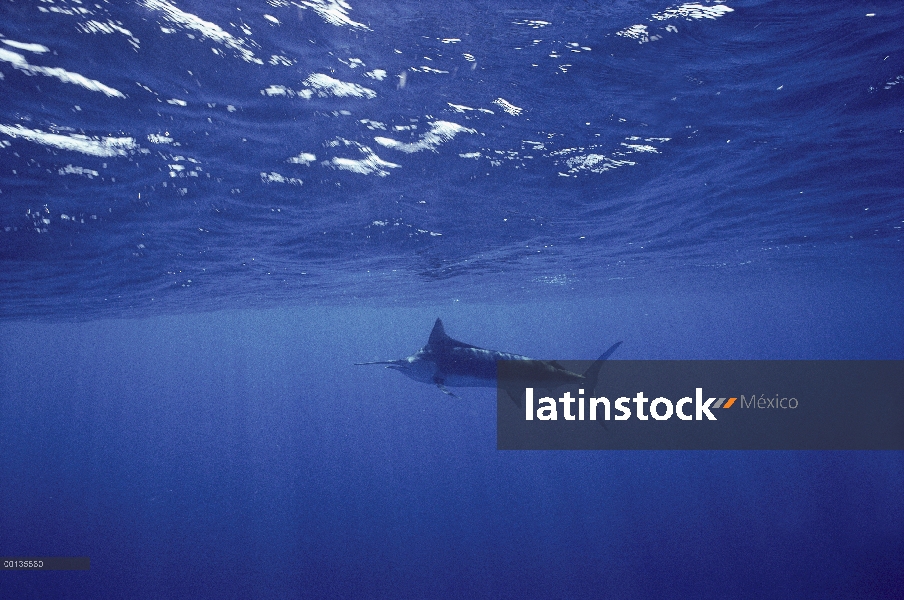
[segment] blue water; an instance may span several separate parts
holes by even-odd
[[[436,316],[456,340],[542,358],[593,358],[615,341],[625,340],[614,359],[904,359],[904,5],[897,3],[708,2],[478,3],[146,0],[130,3],[4,0],[0,7],[0,555],[91,556],[90,572],[0,573],[0,597],[235,598],[592,598],[607,597],[894,598],[904,589],[904,456],[898,452],[497,452],[494,392],[468,388],[455,399],[389,371],[351,363],[406,356],[424,344]]]

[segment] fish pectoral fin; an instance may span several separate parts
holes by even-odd
[[[444,384],[444,379],[438,375],[434,375],[433,381],[440,390],[444,393],[455,398],[459,398],[455,394],[446,388]]]
[[[442,384],[437,384],[438,389],[444,393],[454,398],[458,398],[458,396],[449,390]]]

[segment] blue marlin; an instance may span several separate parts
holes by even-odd
[[[485,349],[455,340],[446,334],[442,321],[437,318],[426,345],[414,354],[405,358],[395,360],[354,363],[358,365],[385,365],[417,381],[436,385],[444,393],[455,396],[447,387],[497,387],[497,360],[524,361],[523,370],[515,364],[515,377],[551,389],[567,384],[582,384],[590,390],[595,388],[602,364],[618,347],[622,342],[615,343],[582,374],[571,372],[554,361],[540,361],[525,356]]]

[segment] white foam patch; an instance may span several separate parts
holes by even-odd
[[[166,135],[156,134],[149,134],[147,137],[148,141],[155,144],[163,144],[167,145],[180,146],[181,143],[175,142],[173,138]]]
[[[727,6],[719,4],[711,6],[707,6],[696,3],[688,3],[679,6],[670,8],[660,13],[653,14],[652,18],[658,20],[665,20],[675,18],[684,18],[689,20],[710,19],[715,19],[733,11],[733,9]]]
[[[10,126],[0,124],[0,133],[13,138],[19,138],[63,150],[74,151],[93,156],[106,157],[126,156],[131,152],[139,148],[132,137],[93,137],[77,134],[63,135],[26,128],[21,125]]]
[[[888,80],[884,85],[884,90],[891,90],[894,86],[899,84],[904,83],[904,75],[898,75],[897,77]]]
[[[170,155],[167,159],[174,161],[174,164],[168,164],[170,178],[199,177],[202,167],[196,166],[177,164],[181,162],[188,162],[194,165],[198,165],[199,161],[193,158],[179,155]],[[162,157],[167,158],[163,154]]]
[[[638,40],[638,42],[642,44],[650,41],[650,37],[647,25],[637,24],[629,27],[615,33],[619,36]]]
[[[523,109],[512,104],[502,98],[498,98],[492,102],[499,106],[507,113],[513,116],[519,116],[523,111]]]
[[[409,237],[414,237],[426,234],[432,237],[439,237],[443,234],[419,228],[404,222],[400,219],[397,219],[391,222],[387,220],[375,220],[369,225],[364,228],[369,229],[373,227],[387,227],[391,225],[394,228],[400,228],[397,230],[405,231],[407,230]]]
[[[439,74],[447,74],[450,72],[446,70],[437,69],[429,66],[422,66],[420,67],[412,67],[410,70],[414,72],[419,72]]]
[[[40,54],[49,52],[49,48],[40,44],[28,43],[20,42],[12,40],[3,39],[2,42],[5,44],[18,49]]]
[[[262,90],[261,89],[261,94],[271,97],[278,96],[284,96],[293,97],[296,95],[294,91],[284,86],[280,85],[272,85]]]
[[[378,81],[381,81],[385,79],[387,75],[386,71],[382,69],[375,69],[365,73],[365,76]]]
[[[520,25],[529,27],[535,29],[539,29],[551,25],[551,22],[546,21],[542,20],[532,20],[523,19],[514,21],[513,22],[514,25]]]
[[[422,135],[417,142],[405,143],[389,138],[383,137],[374,137],[376,142],[385,147],[401,151],[407,153],[412,153],[424,150],[434,150],[441,144],[452,139],[460,133],[477,133],[476,130],[464,127],[455,123],[444,121],[435,121],[430,124],[430,130]]]
[[[276,25],[280,25],[280,23],[279,19],[274,16],[268,14],[264,14],[263,17],[268,21]]]
[[[632,144],[628,144],[623,142],[621,145],[635,152],[652,153],[659,153],[658,149],[650,145]]]
[[[316,155],[310,153],[302,152],[298,155],[290,158],[286,161],[290,163],[305,165],[306,166],[312,164],[316,159]]]
[[[69,7],[57,6],[44,7],[39,5],[38,10],[41,12],[48,12],[67,15],[89,15],[93,14],[92,11],[82,6]],[[42,3],[49,4],[54,4],[53,0],[41,0]],[[81,4],[81,0],[74,0],[74,3]]]
[[[161,12],[164,18],[171,22],[196,32],[203,37],[232,49],[246,62],[263,65],[263,61],[255,56],[253,52],[247,46],[245,40],[233,36],[215,24],[204,20],[193,14],[185,12],[164,0],[143,0],[143,4],[150,10]]]
[[[305,80],[305,84],[315,93],[321,97],[361,97],[371,99],[377,96],[374,90],[352,83],[344,82],[324,74],[316,73],[311,75]]]
[[[47,67],[31,65],[22,54],[0,48],[0,61],[9,63],[15,68],[20,70],[29,75],[38,74],[56,78],[63,82],[78,85],[91,91],[99,91],[110,97],[126,98],[124,94],[119,91],[100,82],[61,68]]]
[[[390,173],[385,168],[399,168],[400,165],[388,162],[381,159],[374,153],[364,158],[356,160],[336,157],[327,163],[335,168],[365,175],[374,173],[379,176],[384,177]]]
[[[303,181],[296,178],[288,178],[276,172],[264,173],[266,172],[261,172],[260,174],[262,182],[266,184],[271,183],[282,183],[294,185],[302,185]]]
[[[330,143],[329,146],[334,147],[341,145],[356,148],[363,156],[363,158],[357,159],[353,159],[341,157],[335,157],[328,161],[324,161],[322,164],[333,168],[366,175],[371,174],[375,174],[381,177],[387,176],[390,168],[400,168],[400,165],[383,160],[370,148],[359,143],[340,138]]]
[[[371,29],[362,23],[352,20],[348,13],[351,11],[351,6],[343,0],[303,0],[298,6],[310,8],[328,23],[337,26],[342,26],[351,27],[357,29],[370,31]]]
[[[659,137],[641,138],[637,136],[630,136],[620,145],[625,149],[613,152],[608,155],[595,152],[587,152],[587,150],[594,150],[596,147],[584,148],[569,148],[552,152],[548,156],[571,156],[564,161],[569,168],[567,173],[560,173],[560,175],[570,176],[582,171],[588,171],[594,173],[602,173],[626,166],[633,166],[637,164],[632,155],[642,153],[659,153],[658,149],[649,143],[665,143],[671,138]],[[631,143],[630,142],[644,141],[648,144]]]
[[[455,104],[451,103],[447,103],[452,109],[454,111],[460,113],[466,113],[472,111],[476,111],[489,114],[495,114],[492,110],[481,108],[475,108],[464,105],[459,105]]]
[[[518,151],[504,150],[491,150],[485,149],[486,157],[492,166],[497,167],[502,165],[504,161],[514,162],[515,161],[519,162],[521,167],[525,167],[527,165],[522,160],[533,158],[532,156],[522,156]]]
[[[569,158],[566,163],[570,168],[569,172],[573,173],[578,171],[585,170],[596,173],[602,173],[623,166],[634,166],[636,162],[624,159],[617,159],[604,155],[592,153],[585,155]]]
[[[708,6],[697,3],[689,3],[669,8],[659,13],[651,14],[651,20],[662,21],[681,18],[687,20],[714,19],[734,11],[730,7],[720,4]],[[634,39],[641,44],[656,41],[663,38],[662,29],[657,29],[658,33],[651,33],[647,25],[636,24],[615,33],[619,36]],[[675,33],[679,30],[674,25],[670,24],[664,28],[664,32]]]
[[[86,176],[90,179],[99,175],[97,171],[78,166],[74,166],[70,164],[65,167],[58,170],[60,175],[65,175],[70,174]]]
[[[127,37],[131,45],[137,50],[140,46],[140,41],[127,29],[123,27],[121,22],[109,20],[105,22],[94,20],[90,20],[78,24],[77,27],[85,33],[98,34],[108,34],[119,33]]]

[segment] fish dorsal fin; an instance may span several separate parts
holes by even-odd
[[[438,318],[435,323],[428,340],[428,346],[434,346],[441,345],[450,339],[445,332],[443,324],[440,318]]]

